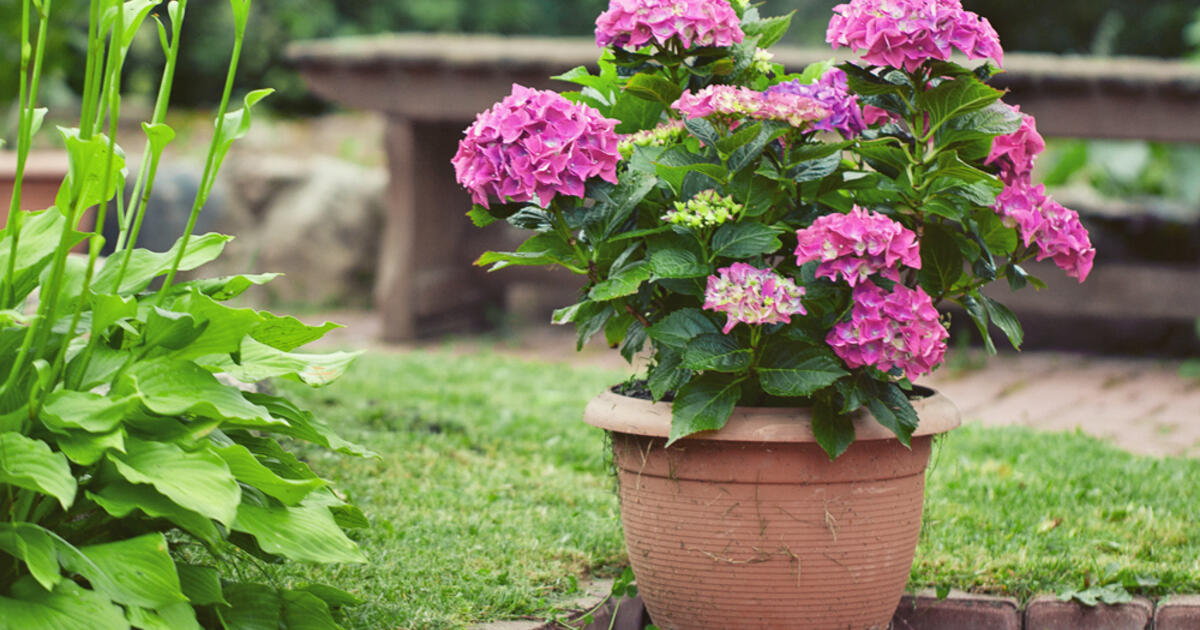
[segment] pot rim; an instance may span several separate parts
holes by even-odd
[[[719,430],[699,432],[682,439],[692,439],[745,442],[817,442],[811,427],[809,407],[736,407],[727,424]],[[670,438],[671,404],[625,396],[606,390],[589,402],[584,413],[584,423],[610,431],[651,437]],[[935,390],[933,395],[911,401],[921,419],[913,437],[945,433],[961,425],[961,415],[954,403]],[[851,414],[857,440],[875,440],[896,439],[896,435],[879,423],[866,411],[861,409]]]

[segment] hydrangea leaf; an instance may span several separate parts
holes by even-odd
[[[678,391],[672,406],[672,419],[668,445],[686,436],[701,431],[718,429],[724,426],[741,396],[741,379],[732,375],[715,373],[706,373],[684,385]]]
[[[772,395],[784,397],[798,397],[807,396],[833,383],[848,374],[838,359],[824,349],[793,343],[774,343],[768,345],[763,352],[755,369],[763,390]]]

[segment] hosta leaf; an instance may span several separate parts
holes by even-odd
[[[669,443],[700,431],[719,429],[725,425],[741,395],[741,380],[727,374],[709,373],[692,380],[679,389],[672,406],[672,417]]]
[[[132,484],[115,478],[93,491],[88,491],[87,496],[109,514],[117,518],[125,518],[135,510],[139,510],[148,517],[167,519],[199,539],[211,545],[217,545],[222,538],[211,519],[196,512],[180,506],[147,484]]]
[[[219,607],[217,611],[226,630],[280,630],[282,598],[275,590],[260,584],[228,584],[223,589],[228,605]]]
[[[309,593],[319,598],[323,601],[331,608],[336,608],[363,604],[363,600],[351,594],[329,586],[321,584],[311,584],[294,590],[296,591]]]
[[[217,419],[249,421],[258,424],[276,424],[269,411],[246,400],[237,389],[221,384],[212,374],[189,361],[162,359],[137,363],[123,374],[117,388],[120,394],[133,394],[152,412],[166,416],[196,415]]]
[[[325,563],[340,562],[366,562],[365,558],[355,543],[350,540],[336,523],[330,510],[322,505],[307,504],[296,507],[273,506],[263,507],[242,503],[237,510],[237,518],[232,527],[236,530],[245,532],[253,536],[264,551],[297,561]]]
[[[214,453],[207,451],[187,452],[170,443],[147,442],[131,438],[127,442],[127,454],[110,453],[108,457],[122,477],[136,484],[149,484],[178,505],[225,524],[231,524],[236,517],[237,507],[241,500],[241,490],[224,461]]]
[[[60,553],[64,568],[86,577],[94,589],[107,595],[117,603],[154,609],[187,600],[180,589],[179,580],[163,534],[158,532],[120,541],[74,548],[78,553]]]
[[[103,134],[95,134],[87,139],[83,138],[78,128],[59,128],[68,158],[68,173],[56,197],[55,205],[64,209],[86,209],[112,199],[124,185],[126,169],[125,155],[119,146],[110,146],[109,138]]]
[[[225,301],[240,295],[252,286],[265,285],[283,274],[276,273],[263,273],[261,274],[246,274],[195,280],[177,284],[172,288],[172,293],[186,293],[195,290],[218,301]]]
[[[47,591],[31,578],[22,578],[11,587],[8,597],[0,596],[0,627],[4,630],[81,630],[81,620],[86,620],[87,630],[129,630],[130,626],[124,616],[121,608],[113,604],[107,596],[84,588],[69,580],[60,581],[52,591]]]
[[[272,377],[293,376],[298,380],[312,386],[324,385],[340,377],[362,352],[335,352],[316,354],[284,352],[248,337],[243,340],[237,362],[224,355],[204,363],[243,382],[251,383]]]
[[[291,351],[321,338],[330,330],[341,328],[340,324],[329,322],[316,326],[308,325],[291,316],[280,316],[265,311],[259,312],[262,322],[250,332],[250,336],[259,342],[283,351]]]
[[[180,580],[182,591],[193,605],[227,604],[223,596],[219,571],[213,568],[177,562],[176,567]]]
[[[255,310],[247,308],[232,308],[196,291],[173,304],[173,309],[187,313],[203,324],[201,332],[182,348],[181,352],[172,353],[172,357],[179,359],[192,358],[211,354],[236,352],[240,349],[243,338],[262,323],[263,319]]]
[[[133,606],[126,608],[126,615],[131,624],[142,630],[202,630],[192,606],[186,602],[178,602],[153,610]]]
[[[229,446],[216,448],[216,452],[226,463],[239,482],[252,486],[277,499],[286,505],[293,506],[298,504],[314,490],[327,484],[319,478],[310,478],[299,480],[282,478],[265,466],[243,445],[234,444]]]
[[[223,160],[235,141],[246,135],[249,131],[251,126],[251,113],[254,106],[262,100],[273,93],[274,89],[259,89],[247,93],[243,99],[243,108],[225,114],[223,123],[218,137],[214,138],[213,163],[214,172],[219,169]],[[249,5],[249,0],[235,0],[232,4],[240,4]],[[202,197],[207,197],[208,190],[201,189]],[[240,22],[244,26],[245,18],[243,17]]]
[[[326,424],[311,413],[298,407],[290,401],[284,398],[262,394],[247,394],[248,399],[270,410],[270,414],[286,421],[272,426],[259,427],[260,430],[266,430],[305,440],[344,454],[371,457],[379,457],[372,451],[343,439]]]
[[[0,550],[24,562],[33,578],[48,591],[61,581],[55,541],[52,534],[37,525],[22,522],[10,523],[0,523]]]
[[[182,236],[169,251],[160,253],[153,252],[143,249],[136,249],[132,251],[127,269],[118,288],[116,284],[122,261],[115,258],[106,263],[96,276],[92,284],[92,290],[97,293],[103,293],[127,295],[142,292],[154,278],[167,273],[181,245]],[[226,244],[233,237],[214,233],[208,233],[190,238],[185,254],[178,269],[182,271],[191,270],[218,257]]]
[[[69,509],[74,501],[77,488],[77,483],[65,456],[61,453],[52,451],[46,443],[15,432],[0,433],[0,482],[51,496],[57,499],[64,510]]]
[[[93,433],[109,433],[115,431],[132,408],[138,404],[135,397],[112,398],[92,393],[69,390],[56,390],[47,396],[39,417],[45,426],[52,431],[61,432],[71,429],[77,429]]]
[[[334,621],[328,605],[324,600],[309,592],[289,590],[281,593],[283,601],[283,620],[289,630],[340,630],[340,626]]]
[[[119,429],[109,433],[97,434],[76,430],[68,430],[57,435],[57,445],[60,450],[71,462],[84,466],[90,466],[101,460],[108,451],[125,452],[124,442],[125,434],[124,429]]]

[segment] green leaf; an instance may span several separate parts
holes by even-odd
[[[157,253],[142,249],[134,249],[130,256],[130,261],[119,288],[116,285],[117,276],[121,267],[121,261],[115,260],[103,267],[96,276],[92,284],[92,290],[96,293],[102,293],[126,295],[138,293],[146,289],[153,279],[168,272],[181,244],[182,236],[168,252]],[[220,255],[226,243],[232,240],[231,236],[213,233],[192,237],[188,243],[186,252],[179,266],[179,271],[188,271],[213,260]]]
[[[75,500],[77,484],[66,457],[61,453],[52,451],[46,443],[15,432],[0,433],[0,483],[27,489],[56,498],[64,510],[69,509]]]
[[[203,324],[199,334],[171,356],[177,359],[188,359],[210,354],[238,352],[243,340],[264,322],[264,318],[255,310],[248,308],[233,308],[195,291],[176,302],[172,308],[187,313]]]
[[[149,518],[168,520],[197,538],[213,546],[220,544],[222,537],[211,520],[192,510],[182,507],[147,484],[133,484],[114,478],[93,490],[87,491],[86,495],[106,512],[115,517],[121,519],[128,517],[134,510],[139,510]]]
[[[290,351],[322,338],[329,331],[344,327],[334,322],[326,322],[318,326],[312,326],[304,323],[292,316],[279,316],[262,310],[258,314],[261,319],[261,323],[252,329],[249,334],[253,339],[276,349],[284,351]]]
[[[125,184],[125,155],[118,145],[110,147],[109,138],[103,134],[96,134],[85,140],[77,128],[58,128],[63,138],[68,159],[68,173],[55,200],[55,205],[64,209],[85,209],[111,200]]]
[[[963,259],[955,240],[946,228],[938,224],[926,222],[920,245],[920,254],[922,265],[919,274],[920,284],[925,291],[936,299],[946,293],[963,274]]]
[[[0,286],[7,284],[13,286],[14,300],[22,300],[37,286],[39,273],[50,263],[60,239],[66,220],[62,211],[56,207],[45,210],[25,213],[22,221],[16,257],[14,263],[14,277],[0,279]],[[10,258],[12,245],[11,223],[0,235],[0,268],[7,270]],[[77,233],[67,241],[74,245],[85,236],[81,233]]]
[[[90,299],[92,310],[92,335],[102,335],[110,326],[120,320],[137,317],[137,302],[135,298],[108,294],[91,294]]]
[[[236,363],[227,354],[204,361],[206,366],[227,374],[245,383],[252,383],[269,378],[289,377],[315,387],[325,385],[340,377],[362,352],[332,352],[323,354],[293,353],[279,350],[248,337],[242,343]]]
[[[166,310],[154,305],[147,316],[143,337],[147,348],[160,347],[171,350],[178,350],[186,346],[199,337],[209,322],[200,320],[187,313],[182,313]]]
[[[681,165],[674,165],[659,163],[655,166],[657,175],[669,184],[676,194],[683,195],[685,178],[691,173],[697,173],[707,178],[705,185],[710,188],[727,183],[730,172],[723,165],[704,162],[699,162]]]
[[[260,584],[227,584],[222,591],[229,605],[217,608],[217,612],[226,630],[279,630],[282,626],[280,625],[283,600],[275,590]]]
[[[753,357],[753,350],[742,347],[733,339],[726,335],[718,333],[702,334],[691,340],[684,349],[683,362],[688,369],[699,371],[710,370],[721,372],[739,372],[748,369]]]
[[[1018,244],[1018,238],[1016,230],[1005,225],[998,215],[989,209],[978,212],[975,218],[980,239],[991,253],[998,256],[1006,256],[1014,252]]]
[[[272,416],[280,418],[283,422],[255,429],[270,431],[308,441],[343,454],[368,457],[379,457],[373,451],[343,439],[324,422],[314,417],[312,413],[298,407],[289,400],[281,397],[262,394],[249,393],[245,396],[252,402],[269,410]]]
[[[672,312],[649,328],[647,332],[650,338],[662,345],[682,351],[692,339],[702,335],[719,333],[719,329],[701,310],[694,308],[684,308]]]
[[[677,389],[691,377],[692,372],[682,366],[683,359],[682,354],[678,349],[663,345],[656,354],[657,361],[648,372],[647,384],[655,401],[661,400],[668,393]]]
[[[240,295],[253,286],[264,285],[281,276],[281,273],[264,273],[260,274],[243,274],[213,278],[200,279],[176,284],[172,287],[172,293],[185,294],[195,290],[217,301],[225,301]]]
[[[249,131],[251,124],[251,112],[253,107],[262,100],[273,93],[274,89],[259,89],[247,93],[243,99],[243,108],[226,114],[218,136],[214,138],[212,154],[213,166],[213,172],[218,171],[225,157],[235,141],[245,136]],[[249,0],[231,0],[235,6],[244,2],[248,8]],[[209,190],[202,188],[201,198],[206,200]],[[244,16],[240,21],[244,28]],[[211,181],[206,186],[211,189]]]
[[[893,432],[904,446],[910,446],[911,436],[918,425],[919,419],[915,411],[904,392],[894,383],[878,383],[877,395],[868,398],[866,402],[867,407],[878,422]]]
[[[803,344],[791,343],[773,343],[767,345],[755,368],[764,391],[775,396],[796,397],[808,396],[819,390],[832,384],[840,378],[848,374],[839,360],[828,351]]]
[[[1016,315],[1005,305],[989,297],[981,296],[991,321],[1005,333],[1014,349],[1020,350],[1020,346],[1023,342],[1023,330]]]
[[[232,527],[236,530],[245,532],[253,536],[264,551],[296,561],[326,563],[349,562],[357,563],[367,561],[356,544],[349,540],[337,524],[328,508],[322,505],[305,504],[298,507],[273,506],[261,507],[244,503],[238,506],[237,518]]]
[[[95,590],[104,593],[118,603],[153,609],[187,601],[180,589],[179,580],[163,534],[156,532],[125,540],[76,548],[79,554],[69,553],[60,554],[65,569],[85,576]]]
[[[24,562],[31,576],[48,592],[63,579],[60,574],[54,535],[36,524],[18,522],[0,522],[0,550]]]
[[[729,174],[734,174],[756,161],[770,142],[784,135],[789,131],[790,127],[787,123],[762,123],[763,127],[758,136],[753,140],[739,147],[731,153],[727,165]]]
[[[660,102],[647,100],[628,92],[622,92],[617,97],[608,115],[622,122],[616,126],[615,131],[620,134],[634,133],[640,130],[654,127],[659,121],[667,107]]]
[[[92,393],[61,389],[53,392],[47,396],[39,417],[49,430],[62,431],[69,429],[79,429],[92,433],[108,433],[115,430],[136,403],[136,399],[130,398],[115,399]]]
[[[150,442],[128,438],[126,454],[108,454],[108,460],[114,464],[118,473],[127,480],[136,484],[149,484],[179,506],[228,525],[235,520],[241,497],[241,490],[225,462],[213,452],[206,450],[188,452],[170,443]]]
[[[708,373],[690,381],[679,389],[672,406],[672,420],[668,445],[679,439],[700,431],[719,429],[724,426],[741,396],[741,379],[728,374]]]
[[[240,483],[251,485],[288,506],[296,506],[314,490],[326,485],[325,481],[315,477],[304,479],[284,479],[265,466],[244,446],[237,444],[227,446],[215,448],[215,452],[225,461],[230,470]]]
[[[107,596],[83,588],[69,580],[60,581],[52,591],[47,591],[31,578],[22,578],[11,587],[8,597],[0,596],[0,621],[5,629],[40,630],[79,630],[81,621],[85,619],[88,630],[129,630],[130,626],[124,616],[121,608],[113,604]]]
[[[611,277],[596,284],[589,292],[589,299],[596,301],[604,301],[636,293],[641,284],[649,280],[652,274],[651,266],[641,261],[623,269]]]
[[[126,612],[127,619],[136,627],[142,630],[203,630],[197,620],[195,611],[188,602],[178,602],[152,610],[133,606],[127,607]]]
[[[283,619],[285,626],[290,630],[342,630],[334,620],[327,603],[314,594],[304,591],[288,590],[281,593],[283,600]]]
[[[851,417],[840,413],[823,398],[819,398],[813,406],[812,411],[812,428],[816,441],[829,456],[832,461],[845,452],[855,438],[855,430]]]
[[[119,429],[112,432],[103,434],[96,434],[71,430],[61,431],[57,437],[57,445],[60,450],[71,462],[84,466],[91,466],[100,460],[109,451],[125,452],[125,446],[124,442],[125,434],[124,429]]]
[[[486,209],[476,203],[471,210],[467,212],[467,216],[476,227],[483,228],[495,223],[498,219],[490,214]]]
[[[216,604],[228,604],[223,597],[220,576],[220,572],[214,568],[177,562],[176,567],[180,580],[181,590],[192,604],[200,606]]]
[[[797,183],[804,183],[821,180],[835,173],[841,164],[842,158],[841,153],[832,153],[832,154],[798,163],[788,171],[788,175]]]
[[[944,81],[935,87],[924,91],[917,91],[914,101],[916,107],[927,112],[930,116],[929,129],[939,127],[950,118],[983,109],[999,100],[1004,93],[989,86],[973,76],[969,77],[964,76]]]
[[[329,586],[321,584],[312,584],[298,588],[293,590],[297,592],[305,592],[314,595],[326,603],[331,608],[337,608],[361,605],[363,600],[351,594]]]
[[[760,38],[757,44],[757,48],[768,48],[778,42],[786,33],[795,14],[794,10],[785,15],[754,21],[742,22],[741,27],[747,38],[756,36]]]
[[[626,92],[631,93],[641,98],[652,101],[656,101],[668,107],[679,98],[683,91],[678,85],[656,73],[649,73],[643,72],[630,77],[625,87]]]
[[[757,138],[760,133],[762,128],[762,124],[757,122],[752,124],[743,125],[730,135],[716,140],[715,145],[721,154],[727,155]],[[694,119],[688,121],[689,124],[697,120],[705,120],[703,119]]]
[[[778,231],[761,223],[755,222],[727,223],[723,225],[714,233],[711,246],[713,257],[719,257],[743,259],[778,251],[782,246],[778,236]]]
[[[980,299],[977,291],[962,297],[959,301],[975,324],[981,336],[988,354],[992,355],[996,355],[996,349],[994,343],[991,338],[988,327],[989,321],[989,317],[987,309]]]
[[[249,421],[259,424],[277,424],[268,411],[247,401],[238,389],[219,383],[212,374],[191,362],[167,359],[160,359],[136,363],[122,375],[115,390],[118,395],[132,394],[137,396],[150,411],[165,416],[199,415],[207,418]]]
[[[660,241],[651,241],[649,260],[649,266],[656,278],[691,278],[707,276],[711,272],[711,268],[705,259],[694,239],[684,238],[673,238]]]

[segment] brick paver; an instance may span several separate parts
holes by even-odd
[[[945,600],[939,600],[932,591],[923,591],[915,595],[906,594],[902,599],[892,622],[892,630],[959,630],[970,629],[1007,630],[1021,630],[1022,624],[1021,610],[1016,599],[973,595],[953,590]]]
[[[1155,611],[1154,630],[1195,630],[1200,629],[1200,595],[1175,595],[1160,601]]]
[[[1034,599],[1026,606],[1024,630],[1149,630],[1155,608],[1150,600],[1139,597],[1128,603],[1115,605],[1100,604],[1093,607],[1084,606],[1072,601],[1062,601],[1053,596],[1042,596]]]

